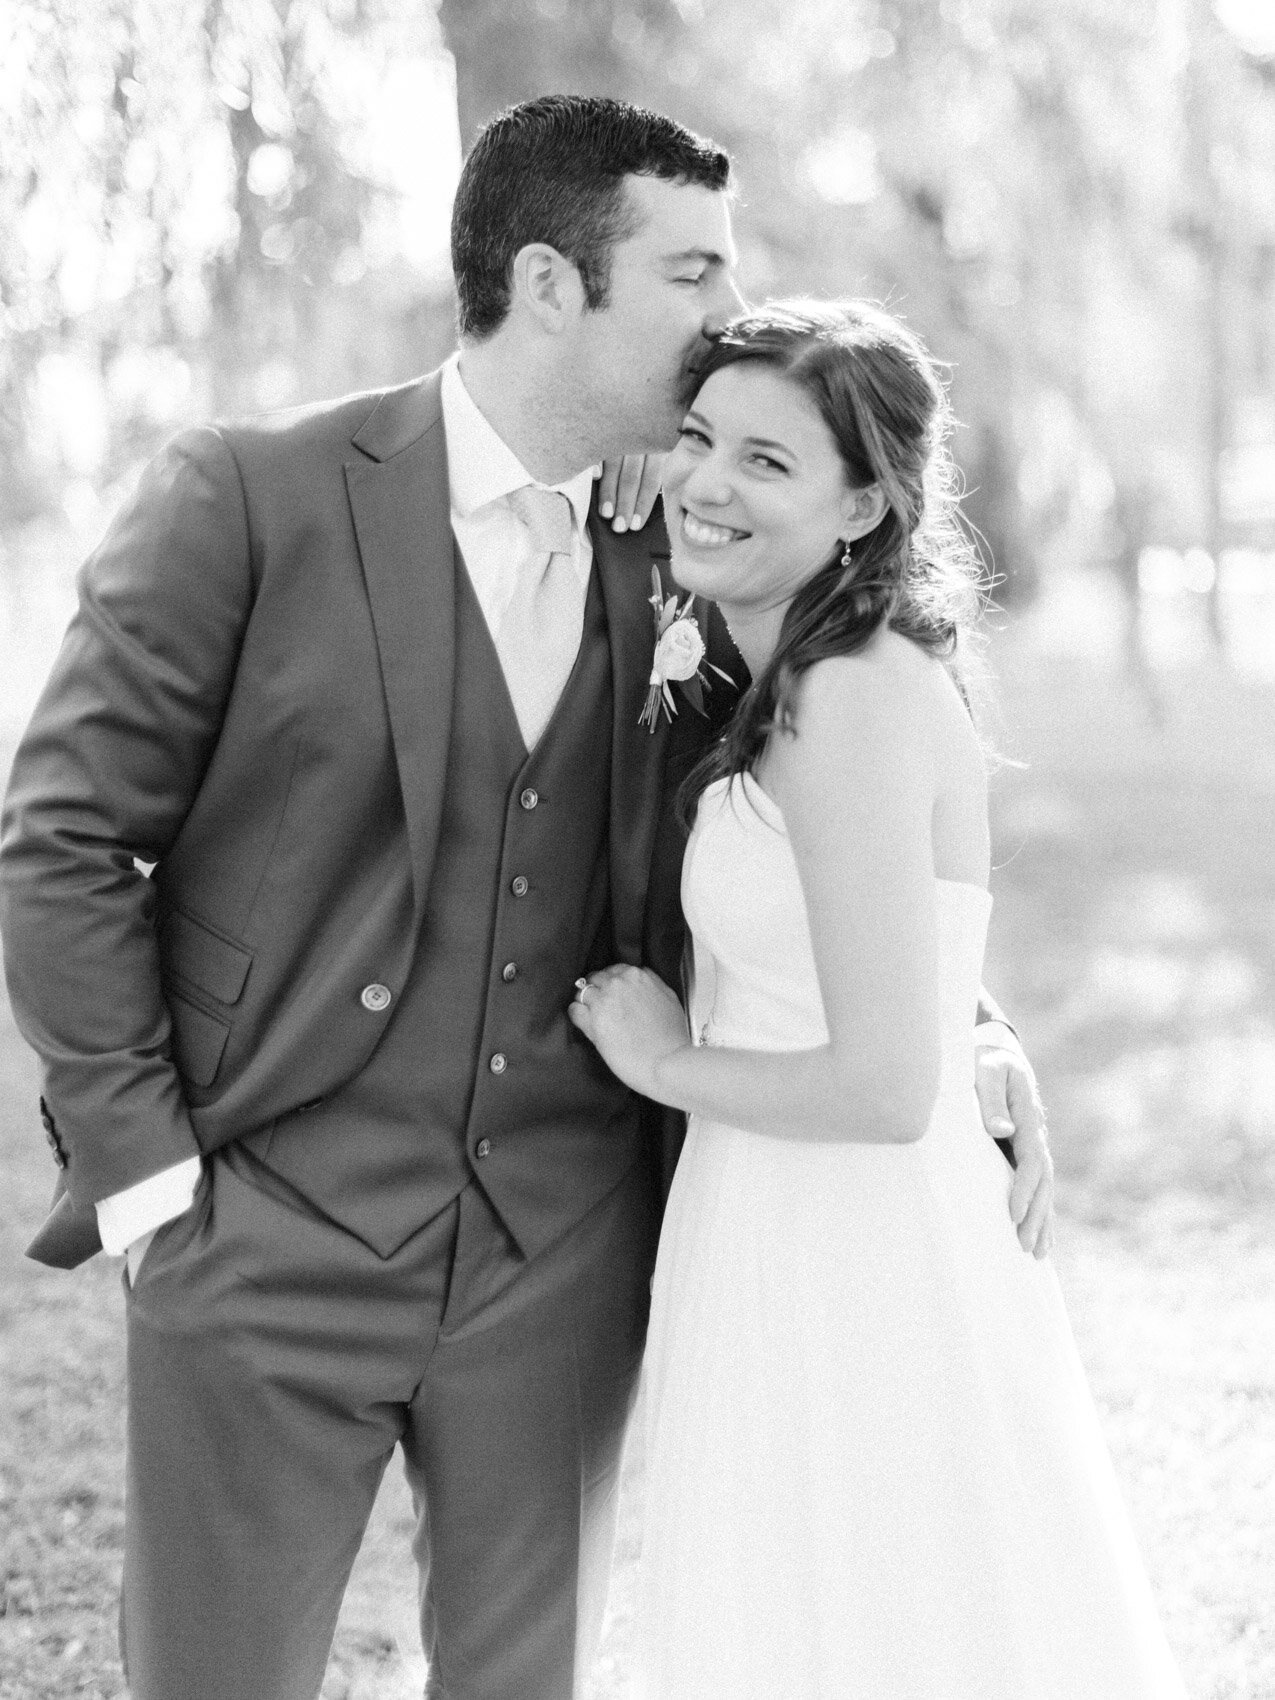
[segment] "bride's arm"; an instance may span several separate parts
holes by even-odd
[[[804,894],[830,1040],[812,1051],[780,1052],[690,1046],[673,995],[642,970],[618,968],[599,976],[576,1020],[620,1077],[648,1096],[706,1118],[774,1134],[874,1143],[904,1143],[924,1133],[937,1091],[940,1058],[937,989],[937,930],[931,835],[935,790],[930,662],[908,642],[891,636],[860,655],[820,663],[802,681],[796,737],[777,735],[766,761],[765,780],[784,814]]]

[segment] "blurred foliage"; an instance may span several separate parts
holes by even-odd
[[[1205,0],[915,0],[300,0],[12,0],[0,30],[0,300],[4,313],[0,525],[47,507],[78,481],[103,490],[172,424],[202,413],[273,404],[411,375],[446,350],[450,314],[444,282],[405,251],[403,209],[412,172],[445,194],[454,164],[437,142],[451,116],[440,112],[407,151],[376,124],[388,78],[452,55],[461,138],[509,102],[553,89],[609,92],[661,107],[728,146],[738,163],[743,280],[749,293],[871,293],[901,310],[953,367],[970,511],[1019,595],[1058,562],[1105,557],[1127,570],[1142,543],[1249,541],[1221,501],[1222,454],[1247,437],[1275,442],[1268,403],[1275,348],[1275,71],[1221,26]],[[450,84],[436,78],[420,99],[450,104]]]
[[[378,176],[373,147],[378,95],[396,64],[440,55],[434,14],[409,0],[322,0],[275,6],[267,0],[18,0],[0,20],[0,300],[4,330],[0,398],[4,477],[0,525],[40,512],[68,487],[108,486],[166,431],[196,415],[270,405],[410,373],[420,362],[405,356],[420,340],[446,344],[447,295],[403,263],[394,222],[402,191]]]

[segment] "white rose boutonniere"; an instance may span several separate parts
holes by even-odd
[[[670,685],[675,682],[682,684],[693,707],[704,715],[703,692],[712,685],[701,669],[707,650],[697,622],[690,612],[694,598],[689,594],[679,609],[677,596],[664,596],[658,568],[652,567],[653,595],[649,598],[655,613],[655,647],[647,697],[638,725],[646,725],[654,734],[661,709],[671,722],[678,709]],[[711,663],[706,664],[728,683],[733,683],[729,676]]]
[[[670,681],[682,682],[695,677],[705,653],[705,643],[699,631],[697,621],[683,609],[667,627],[657,641],[653,663],[651,683]]]

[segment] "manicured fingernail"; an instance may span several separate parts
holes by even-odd
[[[637,530],[641,529],[644,523],[644,517],[640,515],[636,515],[632,522],[632,529]]]
[[[1001,1138],[1011,1137],[1014,1132],[1014,1125],[1012,1121],[996,1118],[991,1124],[996,1137]]]
[[[600,512],[602,517],[609,519],[614,513],[614,504],[609,501],[604,501],[600,506]]]
[[[613,522],[613,530],[618,533],[622,533],[628,531],[628,522],[622,517],[617,517]]]

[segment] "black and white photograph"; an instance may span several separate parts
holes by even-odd
[[[1275,46],[1269,0],[2,0],[0,50],[0,1700],[1275,1700]]]

